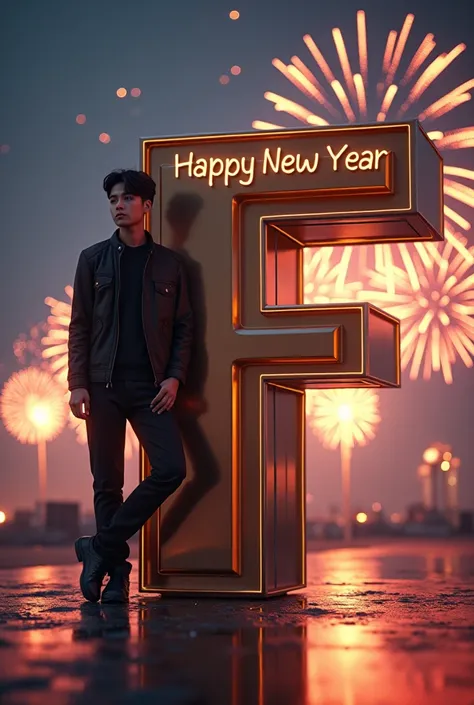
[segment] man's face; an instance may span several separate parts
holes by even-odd
[[[143,223],[144,214],[150,210],[151,206],[151,201],[144,201],[138,196],[124,192],[124,183],[119,183],[112,188],[109,200],[111,214],[115,224],[119,227],[130,227]]]

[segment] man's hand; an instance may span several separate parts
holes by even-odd
[[[83,419],[88,418],[90,411],[90,396],[88,390],[84,388],[77,388],[72,391],[70,396],[69,405],[73,414],[76,418]]]
[[[163,381],[160,386],[160,390],[150,404],[151,412],[160,414],[165,411],[169,411],[174,405],[179,385],[179,380],[171,377]]]

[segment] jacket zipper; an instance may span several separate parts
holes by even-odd
[[[120,262],[122,254],[123,248],[122,246],[119,246],[118,251],[119,251],[118,274],[117,278],[118,282],[118,293],[116,299],[115,315],[116,319],[116,326],[117,330],[114,349],[112,359],[110,370],[109,379],[106,385],[106,388],[112,388],[112,378],[115,361],[118,348],[119,336],[119,302],[121,281],[120,278]]]
[[[157,379],[155,370],[153,366],[153,362],[152,358],[150,354],[148,340],[146,330],[144,311],[144,300],[145,282],[146,272],[151,255],[151,250],[144,266],[142,285],[142,323],[145,340],[146,346],[147,351],[154,378],[154,386],[157,387]]]

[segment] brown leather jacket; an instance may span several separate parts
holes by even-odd
[[[111,238],[96,244],[81,252],[76,270],[68,346],[69,358],[68,382],[69,390],[77,388],[88,388],[91,382],[111,384],[119,334],[118,307],[120,284],[120,259],[124,246],[119,238],[117,229]],[[171,250],[153,242],[151,235],[146,233],[150,249],[144,272],[142,304],[143,325],[149,355],[157,387],[165,378],[174,377],[184,384],[189,361],[192,339],[192,314],[188,295],[186,279],[180,257]]]

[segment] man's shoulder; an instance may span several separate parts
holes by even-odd
[[[104,240],[94,244],[84,249],[81,254],[89,261],[95,258],[99,254],[109,247],[110,247],[110,237]]]

